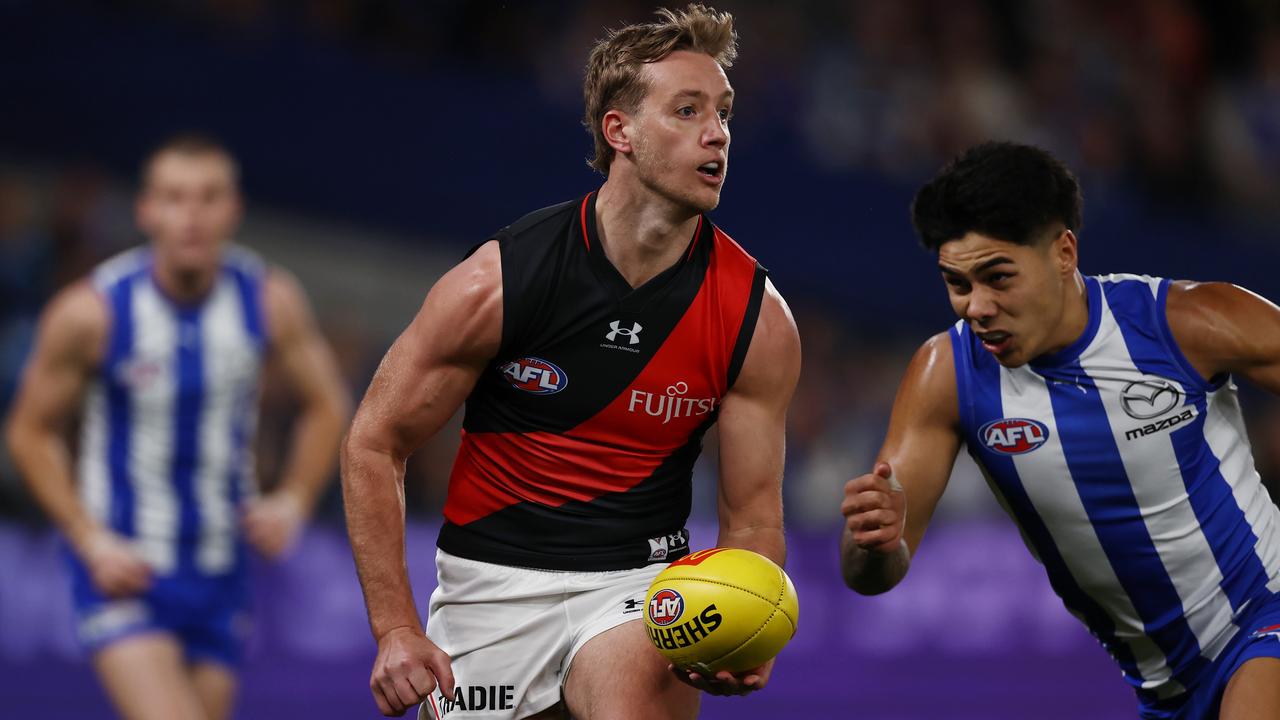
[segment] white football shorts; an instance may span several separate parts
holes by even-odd
[[[527,717],[557,703],[574,656],[585,643],[597,635],[629,621],[642,620],[646,590],[666,563],[657,563],[631,570],[591,572],[544,570],[507,566],[466,559],[437,550],[438,585],[430,600],[426,632],[429,638],[451,657],[456,689],[451,698],[439,688],[419,707],[418,720],[508,720]]]

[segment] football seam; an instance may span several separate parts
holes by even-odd
[[[787,583],[787,578],[784,571],[779,568],[779,594],[778,599],[774,602],[775,612],[780,612],[786,617],[793,627],[793,634],[798,628],[798,624],[797,619],[790,616],[782,607],[782,601],[786,595]]]
[[[715,658],[710,662],[713,664],[722,660],[747,645],[765,629],[776,614],[778,614],[778,608],[775,606],[772,612],[767,616],[759,627],[751,635],[747,637],[740,643],[720,656]]]
[[[775,611],[778,609],[778,605],[785,590],[785,586],[780,589],[779,601],[772,601],[767,597],[746,588],[723,581],[709,579],[696,577],[683,577],[679,580],[698,582],[718,585],[735,589],[758,598],[764,602],[769,603],[773,606]]]
[[[781,599],[785,596],[786,588],[785,583],[780,583],[778,599],[774,601],[758,593],[727,582],[700,578],[689,577],[681,579],[730,587],[756,597],[766,603],[771,603],[772,609],[770,613],[762,622],[757,629],[736,646],[709,662],[716,663],[747,645],[764,630],[775,616],[781,612],[780,605]],[[783,611],[783,616],[788,619],[794,629],[796,625],[795,621]]]

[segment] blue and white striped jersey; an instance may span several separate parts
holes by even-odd
[[[1280,513],[1269,498],[1255,469],[1234,385],[1227,376],[1205,383],[1176,345],[1164,314],[1169,280],[1143,276],[1113,275],[1085,278],[1090,319],[1085,333],[1068,348],[1014,369],[1001,367],[962,321],[951,330],[963,433],[968,447],[1069,610],[1088,626],[1144,697],[1168,698],[1194,686],[1240,628],[1235,621],[1247,606],[1280,590]]]
[[[182,305],[167,298],[153,281],[151,252],[146,248],[130,250],[105,262],[93,272],[92,282],[108,304],[111,322],[106,355],[86,398],[78,471],[82,497],[91,513],[115,531],[134,539],[136,548],[160,575],[189,574],[218,575],[236,570],[240,566],[239,511],[242,500],[256,491],[252,442],[256,428],[260,369],[265,349],[265,320],[260,296],[266,267],[255,255],[239,247],[224,250],[221,271],[209,295],[200,304]]]

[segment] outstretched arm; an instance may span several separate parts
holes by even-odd
[[[289,549],[312,512],[332,473],[343,428],[349,416],[351,402],[332,353],[316,326],[306,296],[295,279],[283,270],[273,269],[265,281],[264,300],[271,351],[275,354],[286,378],[300,400],[300,412],[296,421],[288,459],[279,486],[270,494],[253,502],[247,507],[244,518],[246,535],[250,542],[268,557],[278,557]]]
[[[408,579],[405,556],[404,477],[406,458],[453,417],[500,346],[502,325],[502,283],[498,243],[490,242],[442,277],[428,295],[420,311],[384,357],[359,408],[342,449],[341,472],[349,536],[367,607],[371,628],[380,648],[370,684],[382,713],[395,716],[429,695],[438,681],[447,695],[454,691],[448,657],[425,638]]]
[[[33,496],[87,567],[97,589],[112,598],[142,593],[150,583],[151,570],[126,541],[96,520],[79,500],[72,477],[72,464],[66,435],[68,423],[81,404],[90,377],[101,360],[110,319],[105,302],[86,281],[69,287],[54,298],[42,317],[33,353],[28,363],[7,427],[8,446],[18,468]]]
[[[1171,331],[1184,354],[1205,379],[1225,373],[1241,376],[1274,394],[1280,395],[1280,307],[1248,290],[1226,283],[1198,283],[1181,281],[1170,284],[1166,311]]]
[[[879,594],[893,588],[904,577],[949,478],[960,443],[958,428],[959,409],[950,336],[946,332],[930,339],[915,354],[898,389],[885,442],[872,472],[847,482],[841,510],[846,519],[841,546],[841,568],[846,585],[862,594]]]

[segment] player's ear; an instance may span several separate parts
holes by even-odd
[[[633,148],[631,140],[631,134],[633,126],[633,118],[619,109],[612,109],[607,111],[602,119],[602,130],[604,138],[615,151],[620,154],[629,154]]]
[[[1053,256],[1056,267],[1061,275],[1074,274],[1078,266],[1078,241],[1072,230],[1064,228],[1053,241]]]

